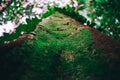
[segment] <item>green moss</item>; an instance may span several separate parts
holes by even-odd
[[[12,64],[13,66],[18,63],[19,64],[20,62],[20,66],[17,66],[15,72],[9,71],[12,73],[11,74],[8,78],[12,80],[68,80],[66,79],[73,80],[103,80],[101,79],[110,80],[114,80],[112,79],[118,80],[120,69],[115,67],[120,65],[116,64],[119,63],[119,60],[113,59],[108,56],[105,56],[97,53],[96,48],[95,50],[92,46],[94,42],[91,36],[91,35],[90,31],[86,28],[81,28],[82,25],[76,26],[78,25],[74,25],[74,21],[71,19],[62,14],[60,14],[57,12],[48,19],[39,24],[43,26],[41,28],[37,27],[35,31],[36,35],[35,36],[32,40],[27,41],[20,47],[14,49],[9,52],[5,53],[7,54],[6,56],[2,56],[1,61],[5,60],[9,60],[16,63]],[[5,67],[7,68],[3,69],[3,70],[8,71],[4,69],[12,69],[12,68],[11,64],[7,64],[9,63],[9,61],[2,67]],[[64,25],[68,22],[70,22],[69,25]],[[11,67],[7,67],[5,66],[9,66]],[[77,28],[78,30],[75,29]]]

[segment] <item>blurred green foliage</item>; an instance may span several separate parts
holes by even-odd
[[[34,31],[34,29],[35,29],[37,24],[41,21],[43,20],[37,18],[37,17],[35,18],[31,19],[33,20],[28,19],[26,20],[27,24],[23,24],[19,25],[16,29],[16,32],[11,34],[7,33],[4,33],[4,36],[0,37],[0,43],[3,43],[5,41],[11,41],[18,38],[18,37],[22,35],[21,32],[27,32],[28,33]]]
[[[55,10],[61,13],[65,13],[64,14],[71,17],[80,22],[84,24],[84,23],[88,23],[86,24],[92,27],[96,24],[93,22],[94,23],[90,23],[90,21],[85,18],[85,17],[81,15],[76,11],[74,11],[76,10],[68,5],[66,7],[62,8],[55,7]]]
[[[91,1],[87,0],[78,0],[79,3],[84,4],[85,8],[83,9],[86,9],[89,17],[92,19],[92,22],[96,22],[97,19],[97,22],[101,23],[97,25],[96,24],[96,29],[97,29],[110,36],[118,40],[120,40],[120,35],[119,37],[120,33],[120,7],[119,9],[120,5],[119,0],[89,0]],[[99,18],[100,17],[102,18]]]
[[[44,13],[41,18],[42,19],[38,19],[37,17],[31,19],[27,18],[29,19],[26,19],[26,23],[28,24],[21,24],[16,28],[16,32],[11,34],[7,33],[4,33],[4,36],[0,37],[0,43],[3,43],[5,41],[11,41],[18,38],[18,37],[22,35],[21,32],[24,32],[29,33],[35,30],[37,25],[38,25],[38,22],[39,24],[42,20],[43,19],[49,16],[54,13],[54,8],[49,9],[46,13]]]

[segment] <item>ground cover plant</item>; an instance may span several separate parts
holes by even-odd
[[[94,42],[94,41],[91,36],[91,32],[86,28],[83,28],[82,25],[75,25],[75,20],[70,18],[70,17],[64,15],[57,12],[56,13],[46,19],[45,19],[40,23],[39,24],[35,30],[35,35],[33,39],[24,42],[22,45],[15,48],[9,51],[7,51],[1,52],[0,63],[1,64],[0,69],[1,69],[0,76],[1,80],[119,80],[120,71],[119,66],[120,60],[115,58],[110,55],[106,55],[102,53],[101,49],[96,49],[96,48],[92,46]]]

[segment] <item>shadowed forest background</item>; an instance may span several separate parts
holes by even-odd
[[[0,61],[0,79],[3,80],[119,80],[120,78],[120,38],[120,8],[119,10],[120,5],[119,0],[62,0],[2,0],[0,3]]]

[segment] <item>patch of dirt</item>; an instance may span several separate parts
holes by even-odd
[[[112,56],[120,57],[120,42],[116,41],[116,40],[111,38],[111,37],[108,36],[93,28],[89,27],[88,28],[91,32],[92,36],[95,41],[94,46],[97,48],[103,48],[103,53],[106,53],[114,55]]]

